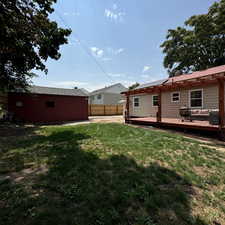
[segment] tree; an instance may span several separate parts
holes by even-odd
[[[128,88],[130,90],[132,90],[139,86],[140,84],[136,82],[137,83],[135,83]]]
[[[177,71],[181,71],[183,73],[189,73],[194,71],[201,70],[225,64],[225,0],[222,0],[213,4],[209,9],[208,13],[200,15],[193,16],[186,21],[184,27],[179,27],[176,29],[169,29],[167,35],[166,40],[161,46],[163,49],[163,53],[165,53],[164,63],[164,67],[168,69],[170,76],[174,76]]]
[[[47,75],[47,69],[44,63],[49,57],[53,59],[58,60],[61,56],[59,52],[60,45],[67,44],[67,38],[70,34],[71,30],[58,27],[57,23],[49,20],[48,16],[54,11],[52,7],[53,3],[56,3],[56,0],[1,0],[0,3],[0,91],[6,91],[10,89],[21,88],[26,88],[30,80],[35,75],[31,71],[34,69],[44,71]]]

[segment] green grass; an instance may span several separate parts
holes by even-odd
[[[1,177],[0,184],[0,225],[11,225],[53,225],[120,225],[180,225],[189,224],[202,225],[218,223],[222,225],[225,220],[225,153],[201,146],[197,141],[192,141],[176,134],[138,128],[117,124],[91,124],[71,127],[25,128],[18,128],[16,132],[3,131],[0,140],[0,173]]]

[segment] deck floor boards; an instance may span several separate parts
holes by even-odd
[[[145,117],[141,118],[129,118],[129,122],[137,124],[139,123],[150,124],[148,125],[169,126],[185,128],[189,128],[203,130],[215,130],[215,131],[219,130],[219,126],[215,125],[211,125],[208,121],[201,121],[195,120],[191,122],[189,121],[184,121],[183,123],[181,119],[171,118],[162,118],[162,120],[161,122],[157,122],[157,119],[154,117]]]

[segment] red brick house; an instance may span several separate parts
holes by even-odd
[[[8,94],[8,110],[11,115],[18,120],[26,122],[44,122],[42,123],[49,122],[76,121],[81,120],[88,120],[88,98],[82,90],[78,89],[67,89],[44,87],[37,86],[33,86],[29,88],[29,92],[18,91],[16,92],[12,92]]]

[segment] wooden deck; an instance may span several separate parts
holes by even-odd
[[[188,129],[206,130],[213,131],[219,131],[219,126],[215,125],[211,125],[208,121],[199,121],[195,120],[192,122],[186,121],[182,122],[181,119],[167,118],[162,118],[162,120],[161,122],[157,122],[157,119],[153,117],[145,117],[143,118],[129,118],[126,122],[134,124],[141,124],[155,126],[168,127],[172,127]]]

